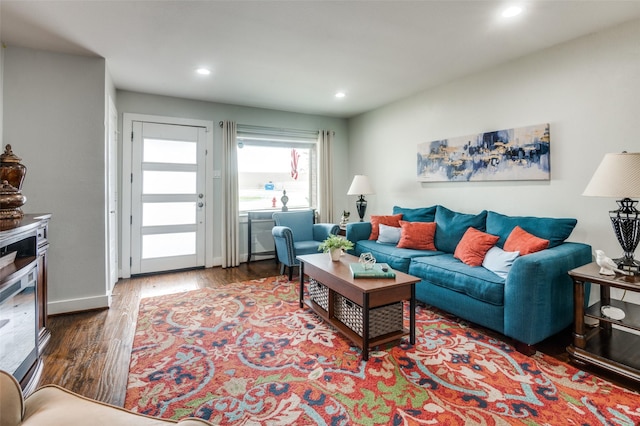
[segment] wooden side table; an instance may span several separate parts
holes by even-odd
[[[633,332],[640,332],[640,306],[633,303],[611,299],[610,294],[611,287],[640,293],[640,276],[621,275],[609,276],[599,274],[599,266],[594,262],[569,271],[574,287],[574,325],[573,342],[567,349],[570,356],[575,362],[591,364],[616,373],[627,378],[640,382],[640,336]],[[593,304],[585,310],[585,298],[584,291],[585,283],[591,283],[600,285],[600,301]],[[621,309],[625,314],[624,318],[618,320],[605,316],[600,309],[606,305]],[[599,325],[588,331],[584,321],[585,316],[599,320]]]

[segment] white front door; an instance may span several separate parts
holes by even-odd
[[[205,127],[134,121],[132,137],[131,230],[131,274],[137,274],[205,266],[205,151],[206,131]]]

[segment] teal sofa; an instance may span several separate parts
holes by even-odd
[[[591,247],[585,244],[566,241],[576,224],[576,220],[522,216],[508,216],[492,211],[483,211],[477,214],[458,213],[439,205],[422,208],[393,207],[393,215],[402,214],[405,222],[435,222],[435,251],[396,247],[393,243],[387,244],[369,239],[372,229],[371,222],[349,223],[346,229],[346,238],[355,244],[351,253],[357,256],[368,251],[380,262],[386,262],[394,269],[419,277],[421,281],[416,286],[416,296],[418,300],[500,333],[515,340],[514,344],[519,351],[528,354],[535,352],[534,345],[568,327],[573,322],[573,286],[567,271],[592,261]],[[502,248],[508,236],[516,226],[549,242],[548,248],[516,258],[506,276],[500,276],[482,266],[469,266],[453,256],[456,248],[469,226],[499,237],[496,246]]]

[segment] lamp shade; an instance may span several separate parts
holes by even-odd
[[[369,181],[368,177],[364,175],[355,175],[350,187],[346,195],[363,195],[374,194],[374,192]]]
[[[607,153],[596,170],[582,195],[589,196],[627,198],[635,198],[640,197],[640,153]]]

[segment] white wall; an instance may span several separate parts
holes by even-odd
[[[22,163],[28,168],[22,192],[28,199],[23,209],[27,213],[53,213],[49,236],[49,314],[107,306],[105,275],[105,153],[105,132],[104,127],[105,105],[105,59],[59,54],[9,46],[5,49],[4,70],[4,143],[11,143],[14,153],[22,158]]]
[[[640,31],[640,21],[633,21],[609,30],[572,41],[425,92],[349,120],[351,173],[366,173],[372,177],[377,195],[369,196],[368,214],[389,214],[393,205],[410,207],[440,204],[462,212],[477,212],[488,209],[511,215],[527,215],[578,218],[578,225],[568,240],[584,242],[614,257],[623,255],[608,218],[608,211],[616,208],[615,200],[580,196],[593,173],[606,152],[640,151]],[[551,144],[551,180],[547,182],[419,183],[416,177],[416,151],[418,143],[481,132],[550,122]]]
[[[351,178],[348,174],[347,147],[347,123],[344,119],[255,108],[175,98],[117,90],[117,108],[119,115],[119,127],[122,123],[122,113],[133,113],[203,120],[210,120],[214,122],[214,154],[213,161],[215,170],[220,170],[222,166],[222,135],[218,123],[224,120],[233,120],[240,124],[298,129],[319,130],[323,129],[335,131],[335,140],[333,152],[334,178],[334,191],[337,195],[334,207],[334,219],[337,223],[346,204],[343,200],[350,184]],[[221,228],[219,224],[221,215],[221,203],[213,202],[214,208],[211,218],[214,224],[214,241],[221,241]],[[247,251],[246,242],[246,225],[242,224],[240,231],[240,244],[241,260]],[[214,179],[214,198],[222,196],[221,179]],[[258,247],[258,251],[272,249],[273,239],[268,229],[268,238],[263,238],[266,247]],[[214,256],[215,264],[220,264],[221,252],[220,244],[215,244]],[[120,144],[119,152],[124,155],[123,151]],[[120,126],[121,134],[125,133]]]
[[[569,240],[586,242],[616,257],[622,254],[609,222],[607,211],[616,207],[615,200],[580,196],[594,171],[606,152],[640,151],[640,42],[640,21],[634,21],[608,31],[575,40],[451,83],[351,119],[349,125],[351,172],[366,173],[372,177],[377,195],[369,196],[368,214],[389,214],[393,205],[422,206],[441,204],[461,212],[477,212],[488,209],[511,215],[530,215],[578,218],[578,224]],[[418,144],[443,138],[549,122],[551,135],[551,180],[547,182],[521,182],[419,183],[416,177],[416,153]]]

